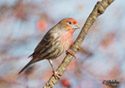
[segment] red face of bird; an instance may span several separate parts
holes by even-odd
[[[72,18],[66,18],[62,20],[58,23],[62,26],[62,27],[67,29],[70,30],[74,30],[80,28],[80,26],[78,25],[76,20]]]

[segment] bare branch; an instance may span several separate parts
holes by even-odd
[[[104,12],[106,9],[114,0],[104,0],[97,2],[97,3],[94,8],[93,10],[86,21],[86,22],[83,27],[79,35],[74,44],[71,48],[71,49],[74,54],[79,50],[82,43],[85,37],[88,32],[88,31],[97,18],[99,16],[104,13]],[[57,69],[56,71],[61,75],[64,73],[67,67],[73,58],[74,57],[69,54],[68,53],[60,65]],[[53,87],[57,82],[59,79],[58,79],[53,76],[51,76],[51,77],[48,82],[47,82],[43,88],[53,88]]]

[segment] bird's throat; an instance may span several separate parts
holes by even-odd
[[[73,35],[73,34],[72,30],[71,32],[67,32],[63,34],[61,34],[61,38],[64,42],[68,40],[71,40]]]

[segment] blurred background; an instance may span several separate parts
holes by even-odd
[[[40,61],[29,68],[25,72],[20,75],[16,74],[32,59],[27,57],[34,51],[34,49],[39,42],[48,30],[61,20],[64,18],[75,18],[78,22],[81,27],[80,29],[75,31],[73,40],[75,40],[79,33],[84,23],[90,13],[98,0],[0,0],[0,88],[41,88],[48,80],[52,74],[51,68],[47,60]],[[62,77],[60,81],[56,84],[54,88],[106,88],[107,86],[102,83],[105,80],[115,80],[120,81],[119,88],[125,88],[125,29],[124,31],[125,25],[125,4],[124,6],[125,1],[121,0],[115,0],[106,10],[104,14],[99,17],[89,31],[82,45],[80,51],[76,55],[76,59],[73,59],[69,66],[67,70]],[[57,68],[65,56],[65,53],[53,61],[55,69]]]

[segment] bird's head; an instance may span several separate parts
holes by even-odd
[[[64,19],[59,22],[59,26],[60,24],[61,28],[65,28],[64,29],[69,31],[70,30],[75,31],[73,30],[77,29],[81,27],[78,25],[76,20],[72,18],[66,18]]]

